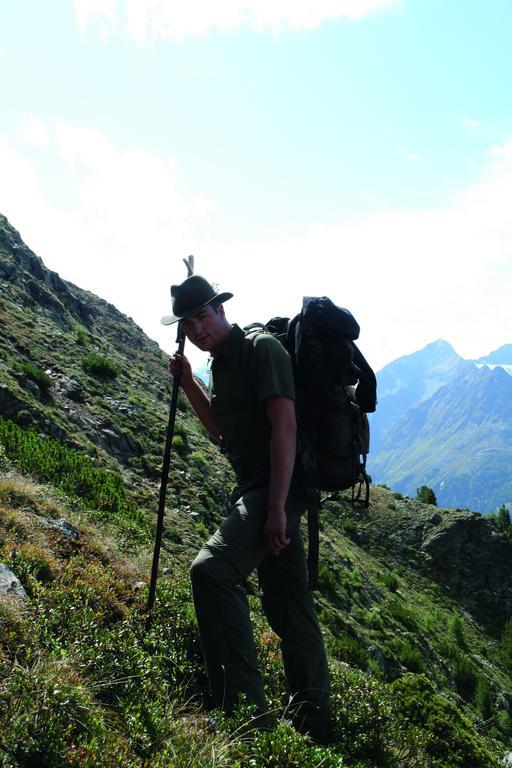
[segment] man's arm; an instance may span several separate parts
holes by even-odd
[[[180,385],[196,414],[203,425],[212,437],[219,442],[221,437],[220,431],[210,409],[210,402],[206,394],[194,377],[189,360],[185,356],[181,356],[176,353],[170,360],[169,366],[172,376],[180,375]]]
[[[281,397],[272,397],[265,401],[266,413],[271,425],[270,451],[271,475],[269,490],[267,518],[264,529],[264,539],[265,545],[270,552],[277,555],[289,542],[286,536],[286,518],[285,505],[288,494],[294,466],[296,449],[296,427],[295,404],[292,399]]]

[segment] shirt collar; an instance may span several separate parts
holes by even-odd
[[[233,324],[232,330],[224,343],[218,352],[213,357],[214,360],[222,356],[229,356],[238,348],[240,341],[245,337],[245,333],[237,324]]]

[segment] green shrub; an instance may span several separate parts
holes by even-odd
[[[108,729],[98,709],[94,706],[90,692],[82,685],[79,677],[61,662],[37,660],[27,668],[15,664],[7,678],[3,669],[0,691],[0,731],[2,735],[2,750],[4,755],[10,755],[15,761],[1,764],[6,765],[63,768],[68,765],[87,764],[71,761],[72,755],[85,755],[89,751],[86,745],[92,741],[98,752],[105,752],[108,739]]]
[[[350,594],[359,593],[362,587],[362,579],[361,574],[358,568],[354,567],[355,568],[348,569],[344,572],[342,580],[343,586],[347,589]]]
[[[208,460],[204,452],[200,451],[192,451],[188,457],[189,463],[195,464],[198,469],[203,470],[208,466]]]
[[[508,538],[512,537],[512,526],[510,512],[508,508],[504,505],[501,505],[496,514],[496,523],[498,530]]]
[[[10,462],[7,456],[4,445],[0,441],[0,471],[7,472],[10,468]]]
[[[84,369],[86,372],[99,378],[110,379],[116,379],[119,373],[119,368],[114,361],[103,355],[91,351],[84,359],[82,364]]]
[[[3,660],[7,657],[12,660],[17,657],[19,662],[24,655],[21,649],[28,643],[32,629],[29,625],[26,616],[20,613],[18,604],[7,597],[2,595],[0,598],[0,669]]]
[[[398,578],[394,572],[388,572],[384,574],[382,581],[385,585],[390,591],[395,592],[399,589],[399,582]]]
[[[331,669],[332,695],[332,713],[335,736],[349,759],[348,765],[353,765],[356,760],[368,760],[371,766],[382,766],[389,765],[386,759],[387,750],[386,741],[391,714],[386,687],[377,680],[358,671],[340,665]]]
[[[209,536],[209,532],[204,523],[204,522],[200,521],[196,523],[196,529],[199,534],[202,538],[206,540]]]
[[[419,741],[427,759],[419,764],[435,768],[497,768],[500,762],[490,751],[486,744],[469,721],[450,700],[441,694],[437,693],[432,683],[423,675],[404,676],[389,685],[389,690],[392,697],[394,715],[397,727],[403,732],[413,727],[415,738]]]
[[[339,587],[339,583],[338,578],[335,572],[325,564],[320,566],[318,573],[317,586],[320,591],[324,594],[335,596]]]
[[[462,618],[459,614],[455,614],[450,617],[448,624],[448,628],[449,634],[457,644],[461,648],[466,648],[466,641],[464,631],[464,626]]]
[[[191,408],[187,399],[180,392],[178,395],[177,406],[178,410],[182,412],[183,413],[190,412]]]
[[[453,676],[457,691],[463,698],[469,701],[474,697],[477,680],[477,673],[473,664],[466,655],[460,654],[455,658],[453,666]]]
[[[502,735],[509,738],[512,734],[512,719],[509,712],[503,709],[498,712],[496,719],[496,724],[498,728]]]
[[[51,385],[51,377],[43,371],[37,364],[30,362],[23,362],[18,367],[27,377],[37,384],[42,393],[47,393]]]
[[[233,742],[233,758],[238,758],[239,762],[231,763],[237,766],[249,766],[253,768],[314,768],[343,768],[346,764],[341,756],[323,747],[311,745],[306,738],[295,731],[293,727],[285,721],[281,721],[273,731],[260,733],[250,741],[238,740],[238,744]]]
[[[416,495],[416,500],[426,504],[437,505],[437,500],[434,491],[429,486],[423,485],[417,488]]]
[[[384,629],[384,621],[381,613],[378,608],[373,608],[367,613],[366,620],[367,625],[373,629],[382,630]]]
[[[475,704],[483,719],[488,720],[492,715],[494,709],[492,692],[488,681],[482,676],[478,674],[474,695]]]
[[[406,604],[399,599],[393,599],[389,604],[389,610],[392,616],[404,626],[414,632],[417,628],[417,618]]]
[[[368,653],[362,644],[354,637],[344,632],[339,632],[329,641],[329,649],[333,657],[341,661],[357,666],[363,670],[367,669],[369,660]]]
[[[78,345],[84,347],[84,348],[88,346],[90,342],[90,337],[87,331],[81,326],[77,326],[75,333],[75,339]]]
[[[510,672],[512,672],[512,617],[505,625],[501,637],[499,645],[499,657],[501,661]]]
[[[352,538],[357,529],[355,521],[349,518],[343,521],[343,531],[346,536]]]
[[[31,707],[20,701],[20,710],[27,708],[20,725],[10,737],[8,745],[13,752],[25,749],[25,743],[29,744],[34,762],[22,762],[27,768],[38,765],[59,766],[75,765],[72,759],[72,740],[88,753],[96,748],[102,752],[107,734],[124,739],[130,758],[105,760],[77,762],[77,766],[134,766],[161,764],[152,757],[163,749],[165,741],[170,739],[180,709],[207,687],[188,580],[174,574],[172,579],[163,579],[159,582],[150,628],[145,627],[144,614],[136,609],[128,610],[126,603],[129,595],[126,585],[113,569],[78,555],[71,558],[61,579],[46,592],[40,591],[30,631],[46,653],[57,659],[73,657],[73,669],[80,670],[81,679],[76,676],[74,698],[90,691],[93,697],[83,702],[83,733],[72,729],[74,710],[66,679],[54,687],[62,691],[62,700],[55,701],[33,681]],[[47,706],[48,710],[47,739],[34,728],[34,736],[41,748],[41,754],[34,752],[30,731],[30,717]],[[12,710],[16,703],[12,671],[9,669],[9,684],[3,699],[0,670],[0,709]],[[27,670],[27,688],[34,669]],[[2,712],[0,713],[0,730],[3,734]],[[50,751],[48,739],[57,746]],[[70,729],[65,732],[65,718]],[[65,733],[73,737],[66,742]]]
[[[12,551],[9,563],[9,565],[16,574],[27,591],[31,594],[33,582],[47,582],[53,580],[56,562],[52,556],[45,550],[30,543],[25,543],[18,548]]]
[[[99,512],[101,519],[115,519],[116,523],[136,540],[149,531],[140,510],[128,501],[124,485],[121,479],[117,474],[95,467],[91,459],[78,451],[70,449],[50,437],[42,438],[33,430],[25,430],[11,422],[0,417],[0,442],[3,446],[6,455],[22,473],[33,475],[40,481],[51,483],[68,495],[82,501],[90,508]]]
[[[172,439],[172,445],[178,452],[182,453],[186,451],[187,446],[186,442],[183,437],[179,434],[175,434]]]
[[[390,642],[389,646],[393,653],[401,664],[410,672],[415,673],[419,673],[425,670],[425,665],[424,660],[420,651],[412,647],[408,641],[403,639],[395,638]]]

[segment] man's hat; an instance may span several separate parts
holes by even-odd
[[[172,285],[170,289],[172,305],[173,315],[166,316],[161,319],[162,325],[170,325],[198,312],[199,310],[215,301],[218,303],[222,303],[233,297],[233,294],[228,292],[216,293],[212,285],[204,278],[198,275],[192,275],[185,280],[181,285]]]

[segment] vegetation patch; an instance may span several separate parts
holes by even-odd
[[[108,379],[116,379],[119,373],[119,367],[113,360],[106,356],[95,352],[89,352],[83,361],[83,368],[88,373],[99,378]]]
[[[43,371],[36,363],[25,361],[15,366],[31,380],[36,383],[43,394],[46,394],[50,388],[51,384],[51,377]]]
[[[21,472],[32,475],[41,481],[51,483],[73,498],[82,500],[86,505],[100,514],[102,519],[115,519],[116,523],[139,540],[148,533],[148,526],[141,512],[128,500],[123,483],[118,475],[94,466],[93,461],[81,452],[68,448],[52,438],[39,436],[34,430],[24,430],[12,422],[0,417],[0,442],[3,446],[5,454]]]

